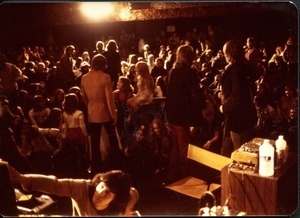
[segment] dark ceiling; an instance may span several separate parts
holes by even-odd
[[[249,14],[251,17],[261,13],[287,13],[291,15],[297,16],[297,10],[294,4],[290,2],[236,2],[189,2],[185,1],[167,2],[160,2],[156,1],[150,2],[128,2],[114,2],[114,4],[130,6],[131,10],[131,17],[128,18],[129,21],[136,20],[149,20],[184,17],[200,17],[228,15]],[[79,10],[79,6],[82,2],[45,2],[13,3],[6,2],[0,5],[0,25],[23,25],[40,26],[38,25],[48,26],[83,24],[90,22],[83,18]],[[122,21],[117,17],[111,18],[103,21],[108,22]]]
[[[93,42],[101,36],[118,35],[123,29],[128,33],[140,33],[144,34],[145,38],[150,41],[155,39],[160,30],[168,30],[168,27],[173,27],[179,35],[185,33],[194,27],[202,31],[208,24],[212,24],[221,34],[223,38],[236,37],[243,37],[248,34],[256,33],[257,37],[266,38],[270,40],[279,41],[286,40],[286,34],[298,31],[298,11],[296,5],[288,1],[273,2],[251,1],[247,2],[241,1],[232,2],[184,1],[150,1],[112,2],[117,7],[113,16],[96,22],[88,19],[82,15],[79,5],[83,2],[51,2],[47,1],[33,2],[25,2],[21,3],[16,1],[12,3],[7,2],[0,4],[0,26],[1,30],[0,45],[0,49],[9,49],[26,44],[43,44],[53,42],[59,44],[63,44],[71,42],[85,44]],[[130,9],[130,16],[125,20],[120,19],[117,15],[121,7]],[[99,13],[104,12],[100,8]],[[277,37],[273,37],[275,33]]]

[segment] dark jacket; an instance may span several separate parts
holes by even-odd
[[[202,110],[205,106],[205,99],[199,86],[199,81],[197,77],[197,73],[195,69],[188,67],[183,67],[179,68],[172,68],[168,76],[167,83],[167,92],[166,96],[165,109],[168,123],[181,126],[197,126],[201,125],[202,114]]]
[[[114,81],[114,85],[113,89],[115,89],[119,76],[122,75],[121,66],[121,58],[119,53],[115,51],[105,51],[104,53],[103,51],[103,56],[105,56],[107,60],[107,69],[104,71],[111,76],[111,79],[113,83]]]
[[[224,95],[223,112],[225,116],[225,124],[229,131],[233,131],[238,133],[249,129],[255,126],[257,119],[256,111],[255,106],[253,100],[254,89],[255,85],[254,80],[254,72],[252,67],[249,62],[236,62],[227,68],[226,68],[222,76],[222,91]]]

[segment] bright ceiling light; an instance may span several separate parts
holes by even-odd
[[[121,8],[119,14],[120,19],[123,20],[129,20],[131,15],[130,8]]]
[[[81,10],[85,16],[90,18],[93,19],[99,19],[104,18],[109,16],[113,13],[114,9],[114,7],[112,3],[110,2],[83,2],[81,6]]]

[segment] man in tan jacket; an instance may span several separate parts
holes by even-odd
[[[116,162],[115,160],[111,161],[113,157],[113,152],[118,150],[117,140],[113,140],[115,135],[113,126],[117,123],[116,106],[114,101],[112,85],[111,79],[109,75],[104,72],[107,66],[107,60],[102,54],[98,54],[93,57],[91,65],[91,70],[86,74],[82,78],[81,85],[83,100],[87,108],[88,114],[89,129],[91,137],[91,144],[92,162],[91,160],[92,173],[101,171],[106,170],[112,167],[110,162]],[[106,132],[109,137],[109,150],[110,150],[107,160],[102,160],[101,155],[100,146],[104,146],[100,144],[100,136]]]

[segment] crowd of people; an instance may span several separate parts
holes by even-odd
[[[1,142],[0,157],[22,173],[40,173],[72,178],[87,178],[101,172],[119,169],[129,174],[134,178],[152,176],[167,170],[167,181],[172,181],[185,174],[187,144],[191,143],[222,155],[230,157],[230,153],[254,137],[277,139],[278,135],[284,135],[291,152],[297,152],[298,115],[297,52],[297,39],[291,35],[285,45],[277,45],[273,54],[266,54],[264,47],[256,47],[254,37],[248,37],[244,43],[236,40],[228,40],[221,48],[216,48],[211,38],[194,40],[171,38],[159,46],[159,52],[152,53],[148,44],[144,45],[142,52],[122,57],[117,40],[97,41],[94,52],[83,51],[81,55],[75,52],[75,45],[66,45],[62,56],[53,60],[46,59],[50,54],[39,53],[38,46],[30,52],[26,47],[16,63],[11,63],[6,60],[5,53],[0,55],[0,102],[3,107],[1,114]],[[72,170],[67,173],[58,166],[70,160]]]

